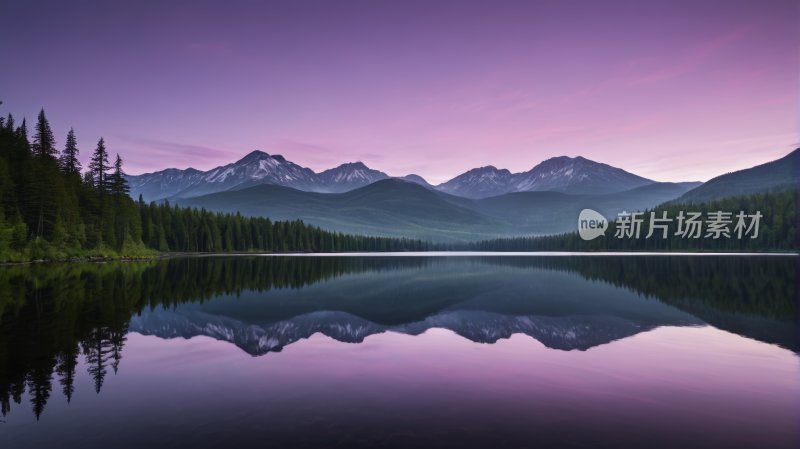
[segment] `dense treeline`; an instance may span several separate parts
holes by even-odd
[[[406,271],[409,280],[426,279],[442,258],[254,257],[195,257],[124,263],[92,264],[41,264],[6,267],[0,271],[0,410],[5,417],[14,402],[20,405],[24,392],[29,392],[31,409],[38,418],[53,394],[61,391],[68,402],[73,396],[78,367],[84,366],[93,380],[94,391],[101,392],[107,376],[119,370],[131,317],[146,309],[178,307],[182,304],[209,301],[215,297],[290,288],[301,288],[338,277],[354,274]],[[581,277],[636,291],[646,298],[653,298],[697,316],[719,328],[771,343],[777,342],[796,351],[792,333],[788,341],[779,336],[758,334],[759,329],[744,327],[731,317],[747,316],[769,320],[764,327],[771,328],[770,323],[794,322],[795,260],[788,258],[674,257],[642,257],[630,258],[608,257],[482,257],[458,259],[461,271],[470,272],[470,264],[507,266],[523,270],[549,270],[574,273]],[[420,289],[458,291],[458,279],[441,277],[434,282],[408,282],[409,290],[402,293],[402,302],[388,296],[384,301],[348,299],[340,302],[334,294],[323,301],[303,300],[291,305],[271,305],[282,313],[271,314],[275,320],[321,310],[338,310],[375,320],[375,315],[405,316],[404,322],[420,321],[446,307],[473,297],[463,291],[447,304],[431,304],[431,294],[420,294]],[[533,301],[537,292],[531,291]]]
[[[98,255],[113,255],[120,251],[134,256],[148,253],[141,241],[141,228],[138,211],[135,204],[127,195],[128,190],[121,158],[117,154],[112,165],[109,161],[109,153],[102,138],[98,142],[88,167],[82,174],[77,138],[74,130],[70,130],[60,151],[43,109],[39,114],[33,130],[29,130],[25,118],[18,126],[12,114],[0,119],[0,195],[2,202],[0,209],[0,260],[21,261],[35,259],[52,259]],[[32,131],[32,143],[28,138]]]
[[[631,236],[617,237],[620,226],[616,221],[611,221],[605,235],[588,241],[582,240],[577,231],[558,235],[531,237],[516,237],[487,240],[452,246],[455,251],[488,251],[511,252],[542,251],[609,251],[740,252],[795,251],[795,207],[796,193],[793,188],[776,193],[768,192],[764,193],[731,197],[700,204],[664,205],[646,211],[639,217],[642,221],[638,238],[635,232]],[[699,239],[678,234],[678,217],[681,210],[686,218],[691,213],[700,213],[701,230]],[[730,223],[724,226],[729,237],[720,234],[719,238],[707,237],[709,230],[710,214],[718,211],[731,212]],[[665,211],[671,222],[655,222],[656,225],[666,225],[667,238],[663,238],[663,228],[655,228],[650,238],[651,212],[655,213],[655,219],[663,219]],[[743,212],[748,216],[745,220],[746,228],[741,231],[742,238],[736,228],[738,222],[737,215]],[[758,225],[758,234],[756,238],[751,238],[755,233],[755,226],[746,234],[756,212],[760,215]],[[684,220],[683,230],[688,230]]]

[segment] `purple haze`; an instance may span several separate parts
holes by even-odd
[[[61,147],[69,128],[74,126],[84,162],[101,135],[112,153],[121,153],[129,173],[137,174],[169,167],[207,169],[234,161],[255,149],[278,155],[318,171],[356,160],[393,175],[418,174],[437,184],[472,168],[489,164],[519,173],[554,155],[582,156],[661,181],[702,180],[781,157],[797,145],[798,64],[797,1],[629,1],[543,2],[531,1],[476,2],[456,1],[228,2],[17,2],[4,5],[0,39],[4,44],[0,114],[25,115],[30,123],[44,106]]]

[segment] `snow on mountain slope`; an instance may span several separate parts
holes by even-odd
[[[135,176],[128,176],[132,198],[137,199],[141,193],[145,202],[155,201],[167,198],[174,199],[195,197],[228,190],[240,190],[262,184],[273,184],[308,192],[329,193],[344,193],[390,177],[386,173],[369,168],[361,162],[343,164],[318,174],[308,168],[301,167],[278,155],[272,155],[259,151],[253,151],[239,161],[204,172],[189,168],[185,170],[171,169]],[[591,161],[582,157],[571,158],[562,156],[546,160],[527,172],[513,174],[508,170],[489,166],[473,169],[446,182],[434,187],[417,175],[409,175],[400,178],[453,195],[473,199],[479,199],[513,192],[553,190],[569,194],[605,194],[628,190],[654,182],[609,165]]]
[[[277,351],[286,346],[319,332],[340,342],[361,343],[368,336],[389,331],[413,335],[419,335],[432,328],[447,329],[474,342],[491,344],[519,333],[531,336],[550,348],[567,351],[575,349],[584,350],[653,329],[662,325],[697,325],[703,322],[688,316],[681,324],[666,320],[662,323],[644,323],[617,317],[581,315],[558,317],[527,315],[509,315],[476,310],[463,310],[447,311],[428,317],[423,321],[394,326],[377,324],[345,312],[323,311],[313,312],[265,325],[248,324],[228,317],[213,315],[194,310],[164,310],[156,309],[132,318],[128,331],[163,338],[190,338],[201,335],[232,343],[254,357]]]
[[[317,176],[323,187],[322,191],[330,193],[341,193],[356,189],[380,180],[390,178],[387,174],[379,171],[370,169],[361,162],[343,164],[338,167],[321,172]]]
[[[203,172],[190,168],[183,170],[171,168],[162,171],[127,177],[131,191],[130,192],[131,197],[137,200],[140,194],[142,195],[144,200],[148,202],[160,200],[171,196],[178,192],[191,186],[201,180]]]
[[[235,163],[213,169],[204,174],[201,181],[190,187],[176,193],[173,197],[180,198],[194,197],[226,190],[246,182],[253,182],[280,185],[306,191],[321,191],[322,186],[316,175],[312,170],[298,166],[279,155],[272,155],[259,151],[254,151]]]
[[[307,191],[324,191],[323,184],[312,170],[298,166],[279,155],[272,155],[259,151],[255,151],[236,162],[204,172],[192,169],[183,170],[169,169],[154,173],[127,177],[131,187],[131,197],[135,199],[141,194],[146,202],[169,198],[188,198],[227,190],[245,183],[261,184],[265,183],[285,186]]]
[[[471,170],[436,187],[439,191],[463,197],[477,199],[514,192],[551,190],[571,194],[605,194],[623,191],[653,183],[653,181],[605,164],[595,162],[581,157],[571,158],[563,156],[549,159],[537,165],[527,172],[513,174],[504,169],[500,170],[490,166]]]
[[[476,199],[499,195],[510,192],[512,188],[513,176],[508,169],[498,169],[492,166],[484,167],[473,169],[446,182],[435,187],[438,190],[454,195],[463,197]]]
[[[513,182],[513,188],[517,191],[536,191],[553,190],[573,194],[601,194],[618,192],[628,190],[655,182],[654,181],[632,174],[627,171],[580,157],[572,158],[563,156],[549,159],[539,164],[529,171],[516,176]]]

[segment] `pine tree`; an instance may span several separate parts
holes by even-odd
[[[67,399],[68,404],[71,400],[71,397],[74,392],[74,383],[79,353],[77,344],[73,344],[68,350],[63,352],[58,355],[58,364],[56,367],[56,372],[61,378],[60,383],[63,387],[63,392]]]
[[[77,158],[79,151],[77,147],[77,141],[72,127],[68,134],[65,149],[62,153],[59,161],[61,169],[66,175],[70,176],[80,172],[81,168],[81,164]]]
[[[87,370],[93,378],[96,392],[99,393],[107,373],[106,367],[111,356],[112,346],[110,331],[107,327],[98,326],[93,329],[84,341],[82,345],[84,349],[85,361],[88,366]]]
[[[37,366],[28,374],[28,387],[30,398],[31,407],[38,421],[51,394],[52,388],[52,366]]]
[[[122,169],[123,162],[118,153],[114,165],[114,171],[109,178],[109,188],[111,193],[116,196],[127,195],[131,190],[125,177],[127,176]],[[141,201],[141,194],[140,199]]]
[[[111,363],[115,376],[118,372],[118,368],[121,361],[122,355],[122,349],[126,340],[125,336],[125,332],[116,331],[111,333],[111,340],[112,344],[110,360],[114,361]]]
[[[31,154],[35,158],[31,165],[32,174],[25,200],[27,204],[26,211],[26,218],[31,224],[36,223],[36,237],[42,237],[46,234],[45,226],[53,224],[60,208],[64,206],[64,196],[63,183],[60,176],[57,160],[58,152],[52,130],[42,108],[39,114],[35,128],[34,142],[31,146]]]
[[[55,158],[58,154],[58,150],[56,148],[56,142],[48,121],[45,116],[44,109],[42,109],[39,114],[36,126],[35,127],[36,133],[34,136],[34,141],[31,147],[33,155],[40,158],[45,157],[51,157]]]
[[[26,124],[26,120],[23,116],[23,121],[21,125],[17,129],[16,133],[18,139],[24,139],[27,143],[28,139],[28,135],[27,137],[28,132]]]
[[[108,153],[105,147],[104,139],[101,137],[93,154],[89,166],[94,181],[93,183],[94,187],[102,192],[108,191],[108,176],[107,172],[111,169],[108,159]]]

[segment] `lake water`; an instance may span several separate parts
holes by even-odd
[[[800,440],[800,376],[796,274],[799,266],[797,257],[680,256],[588,257],[362,257],[232,256],[163,259],[158,261],[97,264],[46,264],[0,267],[0,447],[316,447],[541,447],[797,447]]]

